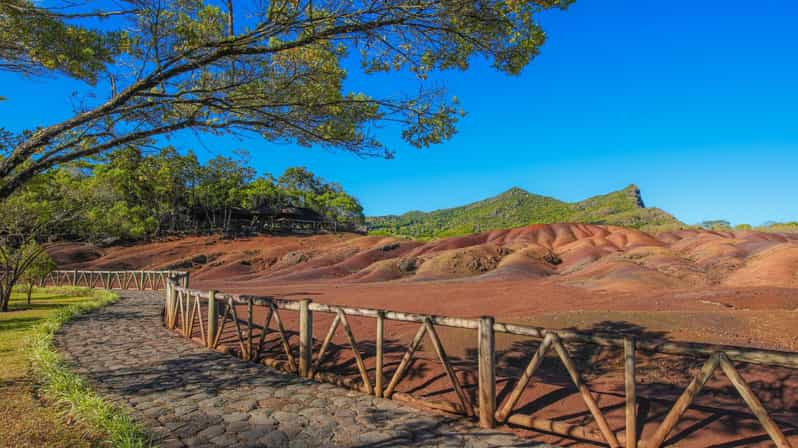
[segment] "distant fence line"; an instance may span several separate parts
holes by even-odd
[[[449,412],[478,417],[481,426],[488,429],[505,422],[532,429],[605,444],[611,447],[656,448],[662,445],[715,371],[721,369],[776,446],[790,448],[790,442],[735,367],[733,362],[798,369],[798,353],[713,344],[676,342],[658,339],[593,334],[496,322],[492,316],[470,319],[314,303],[310,299],[288,300],[267,296],[244,295],[189,289],[189,273],[180,271],[53,271],[41,283],[46,284],[130,289],[165,289],[164,323],[167,328],[179,331],[185,338],[191,338],[197,324],[203,345],[216,350],[228,321],[233,324],[241,358],[277,367],[301,376],[355,388],[378,397],[400,398],[418,403],[422,400],[396,391],[396,387],[403,379],[425,335],[429,336],[434,350],[457,397],[459,405],[437,402],[424,404]],[[694,357],[706,360],[650,437],[641,441],[637,426],[637,351]],[[527,415],[514,411],[519,399],[546,355],[551,349],[556,353],[598,427],[598,432],[581,425]],[[625,425],[622,431],[612,431],[565,345],[574,342],[621,348],[623,352]],[[495,337],[497,333],[528,337],[541,342],[507,397],[501,404],[496,401],[496,360]],[[478,378],[476,407],[459,381],[436,330],[438,326],[474,330],[477,343]],[[338,326],[343,328],[360,375],[360,384],[338,378],[320,371],[322,362]],[[389,380],[384,369],[385,320],[419,324],[419,328]],[[374,319],[376,327],[376,364],[373,384],[363,361],[363,357],[346,316],[353,316]],[[333,320],[313,360],[313,313],[333,314]],[[265,358],[262,353],[265,335],[277,332],[286,362]],[[291,345],[280,311],[297,312],[299,344],[296,352]],[[264,308],[266,317],[261,325],[254,321],[256,307]],[[245,307],[244,317],[236,308]],[[798,430],[794,423],[789,429]]]
[[[184,286],[188,286],[189,273],[184,271],[150,271],[146,270],[130,271],[91,271],[74,269],[76,270],[55,270],[48,273],[40,279],[40,286],[52,285],[61,286],[66,285],[80,287],[111,289],[162,290],[166,289],[170,278]]]

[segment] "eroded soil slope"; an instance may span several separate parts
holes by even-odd
[[[537,225],[424,242],[387,237],[348,234],[280,237],[265,236],[234,240],[211,237],[194,237],[125,247],[99,248],[84,244],[62,244],[51,247],[50,253],[63,268],[120,269],[190,269],[193,286],[236,292],[310,297],[319,301],[422,312],[469,316],[492,314],[507,320],[526,321],[544,325],[592,328],[617,319],[638,326],[655,329],[671,337],[798,349],[798,332],[791,323],[798,317],[798,235],[751,232],[676,231],[655,235],[620,227],[577,224]]]

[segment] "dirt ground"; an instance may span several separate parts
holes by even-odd
[[[497,321],[590,331],[632,334],[642,337],[798,351],[798,236],[752,232],[684,231],[653,235],[623,228],[577,224],[540,225],[428,242],[360,235],[268,236],[229,240],[213,237],[195,237],[124,247],[99,248],[81,243],[51,246],[50,253],[63,268],[190,270],[192,288],[275,296],[290,299],[309,298],[317,302],[461,317],[495,316]],[[669,439],[672,446],[772,446],[719,370]],[[702,361],[658,355],[640,360],[640,423],[644,437],[650,435]],[[556,358],[548,358],[516,408],[518,412],[596,427]],[[623,428],[623,383],[619,355],[592,347],[569,346],[613,428]],[[798,376],[791,370],[739,365],[739,369],[793,441],[798,446]],[[398,390],[424,399],[457,403],[453,392],[428,343]],[[521,338],[499,337],[499,399],[505,398],[538,343]],[[476,335],[471,332],[440,328],[443,343],[469,393],[474,397]],[[390,321],[386,326],[389,376],[418,327]],[[338,334],[324,369],[354,378],[359,378],[343,334]],[[373,365],[374,320],[351,317],[352,328],[370,370]],[[588,443],[526,431],[527,436],[571,447]],[[315,315],[314,335],[319,345],[333,316]],[[280,357],[280,346],[272,333],[267,339],[272,357]],[[283,319],[288,330],[296,329],[296,317],[287,311]],[[226,345],[235,351],[236,337],[228,327]]]

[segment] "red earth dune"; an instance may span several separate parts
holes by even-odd
[[[798,317],[798,235],[740,231],[682,230],[655,235],[620,227],[568,223],[530,226],[424,242],[392,237],[337,234],[306,236],[262,236],[229,240],[216,236],[182,238],[128,246],[101,248],[82,243],[65,243],[52,246],[49,251],[61,267],[103,269],[179,269],[191,271],[192,286],[236,292],[308,297],[325,302],[421,312],[469,316],[492,314],[508,320],[585,327],[616,313],[626,313],[624,319],[655,326],[677,339],[695,339],[798,350],[798,330],[780,321]],[[733,316],[741,330],[728,334],[706,326],[699,314]],[[685,321],[686,312],[695,318]]]
[[[619,227],[578,224],[535,225],[426,242],[391,237],[338,234],[307,236],[262,236],[230,240],[215,236],[164,240],[145,244],[101,248],[81,243],[53,244],[48,250],[61,268],[190,270],[193,288],[277,296],[295,299],[308,297],[317,302],[464,317],[494,315],[499,321],[582,330],[622,332],[640,336],[798,351],[798,235],[752,232],[676,231],[654,235]],[[755,423],[722,412],[746,412],[722,378],[714,379],[703,410],[689,410],[689,418],[674,431],[686,440],[672,446],[770,446]],[[682,390],[697,367],[695,361],[653,357],[639,366],[640,396],[645,396],[649,414],[661,417]],[[536,409],[546,417],[583,422],[578,394],[568,391],[560,370],[547,371],[523,396],[524,409]],[[798,374],[791,371],[749,368],[743,372],[780,422],[791,421],[798,413]],[[619,367],[599,352],[591,356],[600,371],[586,378],[608,411],[611,426],[623,425],[622,399],[623,381]],[[428,353],[414,368],[420,373],[404,382],[401,391],[431,399],[455,402],[434,356]],[[533,349],[527,342],[497,336],[502,394],[506,394]],[[448,354],[456,359],[461,378],[473,391],[474,336],[442,327],[440,334]],[[416,330],[414,325],[386,323],[386,334],[393,342],[388,359],[395,363]],[[373,320],[352,317],[351,326],[359,342],[373,340]],[[530,438],[563,446],[592,446],[535,432]],[[358,377],[347,355],[341,350],[339,375]],[[325,334],[330,316],[314,317],[314,334]],[[660,417],[643,423],[643,435],[650,435]],[[285,316],[287,327],[293,328],[295,317]],[[798,426],[788,434],[798,443]],[[235,351],[235,335],[226,338]],[[333,343],[346,347],[339,334]]]

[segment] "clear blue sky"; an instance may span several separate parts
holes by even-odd
[[[383,139],[398,151],[395,160],[363,159],[345,153],[272,145],[254,139],[206,138],[202,145],[190,137],[180,137],[171,143],[194,148],[204,159],[240,148],[248,148],[258,171],[278,173],[288,166],[304,165],[327,179],[337,181],[361,200],[370,215],[455,206],[499,193],[513,186],[570,201],[624,187],[631,183],[639,184],[647,205],[661,207],[688,223],[723,217],[735,223],[798,220],[798,26],[798,3],[789,0],[733,1],[578,0],[568,11],[550,13],[540,19],[550,37],[539,57],[518,78],[495,73],[478,60],[469,72],[450,72],[438,77],[468,112],[453,140],[420,152],[403,144],[391,130],[385,130]],[[0,103],[0,126],[16,129],[51,123],[69,115],[69,92],[82,88],[77,82],[48,79],[27,79],[0,73],[0,94],[10,99]],[[352,76],[350,86],[370,93],[388,87],[412,90],[416,86],[401,80],[391,82]]]

